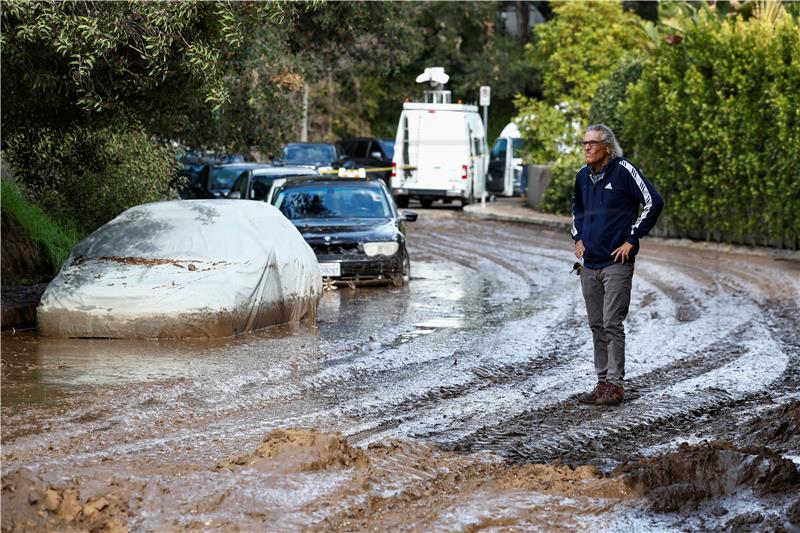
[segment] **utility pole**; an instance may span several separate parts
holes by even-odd
[[[301,138],[301,142],[308,142],[308,109],[309,91],[309,87],[308,83],[304,81],[303,86],[303,94],[302,115]]]

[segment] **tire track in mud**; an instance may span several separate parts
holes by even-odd
[[[744,388],[734,394],[707,388],[698,402],[686,392],[664,398],[663,391],[746,358],[752,340],[767,332],[780,351],[792,355],[781,375],[787,387],[797,381],[797,342],[785,337],[798,329],[797,308],[783,306],[783,319],[776,320],[752,292],[763,290],[747,282],[737,286],[738,266],[705,272],[702,257],[683,264],[672,258],[644,257],[634,296],[629,340],[645,361],[631,364],[630,395],[617,424],[605,424],[608,411],[576,405],[573,396],[592,381],[590,335],[576,278],[560,270],[571,256],[568,237],[560,241],[550,233],[453,217],[439,220],[410,235],[411,250],[440,260],[424,267],[453,271],[466,286],[455,302],[409,293],[409,310],[394,313],[389,320],[404,321],[365,340],[359,330],[341,339],[334,338],[336,324],[321,324],[324,337],[305,350],[293,354],[295,367],[279,358],[269,362],[274,366],[243,381],[235,374],[214,379],[148,383],[141,388],[145,398],[130,398],[130,387],[112,388],[97,399],[110,402],[103,412],[87,405],[56,435],[42,435],[34,439],[38,450],[95,429],[108,435],[101,444],[87,443],[74,458],[78,461],[113,453],[157,454],[174,447],[177,454],[192,456],[198,446],[242,446],[242,440],[253,443],[271,427],[300,424],[342,430],[360,445],[395,436],[417,436],[463,450],[494,449],[522,460],[549,457],[599,445],[623,447],[628,433],[657,433],[660,426],[674,424],[684,427],[702,413],[714,413],[765,393]],[[457,328],[414,326],[430,318],[463,313],[464,323]],[[168,415],[175,419],[160,428],[153,418]],[[126,422],[112,413],[116,410],[135,414]],[[693,311],[680,318],[682,305],[693,306]],[[63,414],[54,414],[51,423],[63,422]],[[415,279],[412,288],[429,282]],[[232,434],[240,441],[223,443]],[[254,352],[263,340],[253,339]],[[671,351],[659,361],[660,350]],[[517,299],[521,285],[526,296]],[[341,305],[363,305],[355,300]],[[745,319],[755,309],[756,317]]]

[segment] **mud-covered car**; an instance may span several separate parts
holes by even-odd
[[[346,284],[378,284],[393,283],[401,286],[409,281],[411,264],[406,244],[406,221],[416,221],[416,213],[398,211],[385,184],[379,179],[313,178],[274,183],[271,198],[272,202],[300,231],[317,256],[321,273],[329,285]]]
[[[225,337],[277,324],[315,318],[318,302],[322,292],[322,279],[315,256],[295,227],[272,206],[262,202],[245,202],[221,199],[160,202],[141,205],[127,210],[75,246],[59,273],[44,292],[37,313],[40,333],[47,336],[101,338],[180,338]]]

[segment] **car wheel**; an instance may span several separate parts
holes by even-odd
[[[432,206],[433,200],[428,198],[423,198],[425,199],[420,199],[420,203],[423,208],[428,208]]]
[[[407,252],[404,252],[404,257],[401,272],[393,277],[393,284],[396,286],[402,286],[408,284],[410,280],[410,271],[411,267],[410,262],[410,258]]]
[[[398,207],[401,208],[407,208],[409,204],[409,197],[407,196],[397,196],[396,198],[395,196],[395,201]]]

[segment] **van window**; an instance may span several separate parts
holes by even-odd
[[[507,138],[501,138],[497,139],[492,149],[491,155],[491,159],[496,160],[503,160],[506,158],[507,148]]]
[[[404,115],[403,120],[403,158],[402,163],[407,165],[410,160],[409,155],[409,134],[408,117]]]

